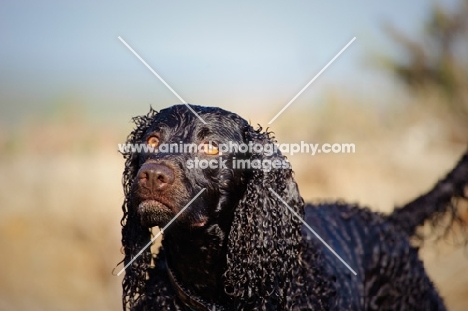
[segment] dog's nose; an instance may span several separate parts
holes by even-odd
[[[174,182],[174,174],[173,170],[169,167],[165,165],[153,163],[144,163],[138,173],[138,177],[139,181],[147,184],[151,188],[155,190],[159,190],[161,191],[165,189]]]

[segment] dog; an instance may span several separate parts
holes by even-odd
[[[275,144],[274,136],[260,127],[256,129],[238,115],[219,108],[190,105],[196,116],[184,105],[176,105],[157,112],[151,109],[148,114],[134,118],[135,128],[128,137],[127,144],[147,146],[141,153],[130,149],[122,153],[126,161],[123,176],[125,199],[123,204],[122,241],[126,271],[123,281],[123,309],[128,310],[431,310],[446,310],[443,301],[427,274],[418,255],[418,248],[410,242],[416,238],[424,239],[416,230],[426,223],[438,227],[444,217],[451,217],[447,229],[456,226],[467,228],[461,216],[463,211],[457,201],[467,201],[466,188],[468,181],[468,153],[464,155],[451,172],[427,193],[386,215],[341,202],[313,205],[304,203],[294,178],[291,165],[278,149],[271,152],[241,151],[241,146]],[[151,242],[153,226],[163,228],[162,245],[156,255],[147,246]],[[237,149],[221,150],[228,142]],[[185,145],[196,146],[188,151],[180,149]]]

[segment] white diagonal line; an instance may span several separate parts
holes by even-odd
[[[186,101],[180,96],[166,83],[164,79],[149,66],[140,56],[124,39],[119,36],[118,39],[135,55],[151,72],[179,99],[182,103],[186,103]]]
[[[304,87],[302,88],[298,94],[287,103],[285,107],[282,108],[280,112],[278,112],[276,116],[267,123],[270,124],[277,118],[295,101],[310,85],[339,57],[353,42],[356,38],[355,36],[345,47],[341,49],[341,50],[332,60],[328,62],[324,68]]]
[[[174,218],[173,218],[160,230],[156,236],[151,239],[139,252],[134,258],[123,267],[117,275],[118,276],[124,272],[128,266],[130,266],[143,252],[145,250],[150,246],[151,246],[154,241],[171,225],[173,221],[174,221],[184,212],[186,208],[188,208],[193,201],[206,189],[204,187],[195,197],[186,204],[186,206],[179,211]]]
[[[118,39],[136,56],[153,74],[171,91],[182,103],[186,105],[189,110],[196,116],[205,124],[207,123],[192,109],[188,103],[171,88],[162,77],[151,68],[140,56],[136,51],[134,51],[132,47],[123,39],[119,36],[118,35]]]
[[[340,261],[355,275],[357,275],[357,274],[340,256],[322,239],[299,215],[271,188],[268,189],[288,208],[305,226],[323,243]]]

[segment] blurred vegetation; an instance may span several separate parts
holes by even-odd
[[[414,39],[410,38],[401,32],[391,24],[384,24],[384,30],[389,36],[403,50],[403,57],[382,56],[380,61],[398,80],[403,82],[410,91],[419,98],[421,103],[441,105],[440,109],[449,114],[451,118],[460,129],[459,134],[463,140],[468,139],[468,62],[467,56],[468,52],[468,0],[462,0],[453,11],[438,4],[433,5],[430,13],[426,19],[421,37]]]

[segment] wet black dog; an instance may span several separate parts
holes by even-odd
[[[275,142],[272,136],[261,129],[255,130],[243,119],[237,115],[218,108],[191,106],[203,120],[205,124],[184,105],[176,105],[158,113],[152,110],[145,116],[135,118],[136,128],[129,136],[127,143],[142,144],[149,149],[143,152],[125,151],[126,165],[123,178],[125,195],[122,237],[125,264],[130,263],[151,239],[151,227],[168,225],[163,234],[162,246],[156,256],[148,248],[127,268],[123,284],[123,303],[125,309],[136,310],[445,310],[444,305],[418,257],[418,249],[410,245],[410,238],[415,236],[417,227],[428,221],[434,222],[446,215],[452,216],[451,226],[462,211],[453,203],[455,198],[466,199],[465,188],[468,182],[468,155],[464,155],[456,167],[427,194],[386,216],[355,206],[339,203],[314,206],[304,205],[287,159],[278,151],[262,152],[242,149],[222,150],[221,146],[230,143],[235,146],[255,144],[264,146]],[[304,219],[357,274],[353,273],[302,224],[300,218]],[[196,149],[180,150],[188,144],[197,144]]]

